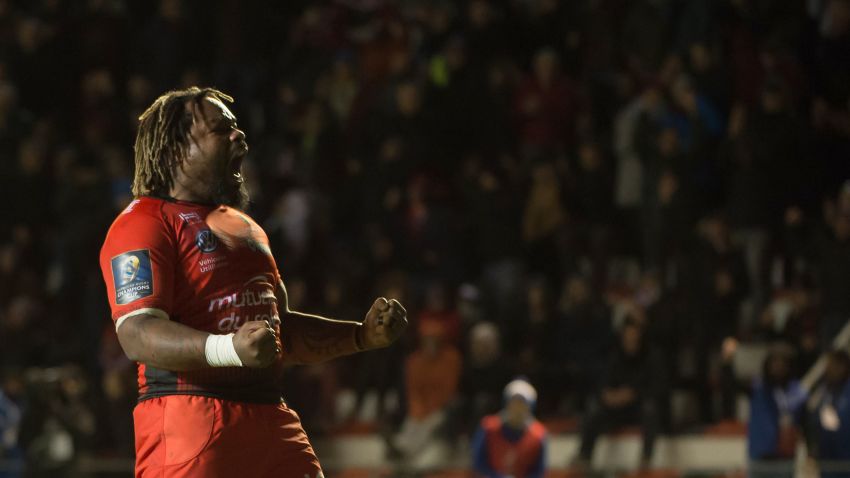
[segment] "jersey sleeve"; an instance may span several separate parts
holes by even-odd
[[[100,254],[100,264],[108,295],[112,317],[117,329],[127,318],[144,313],[160,317],[166,319],[170,319],[173,303],[174,279],[177,261],[177,244],[171,229],[159,213],[135,210],[121,215],[113,224],[108,233]]]

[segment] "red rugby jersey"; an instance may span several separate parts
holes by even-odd
[[[114,220],[100,252],[100,263],[116,328],[133,315],[145,313],[181,323],[195,329],[216,334],[234,332],[248,320],[271,320],[279,334],[280,330],[274,318],[278,317],[277,303],[274,293],[279,274],[264,231],[246,214],[236,209],[224,206],[217,207],[170,199],[143,197],[134,201]],[[211,368],[186,372],[172,372],[140,363],[138,367],[139,400],[170,394],[202,395],[234,400],[276,403],[280,401],[279,379],[282,366],[282,354],[272,366],[262,369],[239,367]]]

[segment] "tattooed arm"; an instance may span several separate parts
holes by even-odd
[[[276,293],[281,312],[281,338],[284,348],[284,361],[291,363],[316,363],[362,351],[385,347],[389,345],[398,338],[407,326],[406,311],[396,300],[377,299],[367,313],[364,322],[340,321],[290,310],[285,285],[280,281]]]
[[[116,329],[119,341],[127,357],[134,361],[165,370],[176,371],[196,370],[209,367],[205,354],[205,346],[207,338],[210,334],[167,319],[147,314],[140,314],[128,318]],[[266,321],[247,322],[236,333],[233,338],[234,349],[245,367],[265,367],[272,363],[276,355],[275,332]]]
[[[283,313],[281,328],[281,338],[283,346],[285,362],[303,364],[320,362],[341,356],[352,354],[363,350],[360,334],[361,323],[345,321],[338,321],[318,316],[289,311]]]

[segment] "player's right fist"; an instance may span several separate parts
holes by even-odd
[[[261,368],[266,367],[273,363],[277,355],[280,351],[277,345],[274,329],[265,321],[249,321],[240,327],[233,337],[233,344],[236,352],[242,362],[243,366],[257,368]]]

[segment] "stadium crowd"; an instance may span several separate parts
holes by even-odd
[[[502,389],[514,376],[526,376],[539,392],[535,413],[542,418],[583,417],[580,459],[589,459],[596,434],[625,422],[643,423],[650,455],[654,436],[736,417],[735,396],[743,387],[729,365],[737,344],[782,342],[792,352],[787,374],[798,379],[825,350],[850,316],[850,120],[850,0],[355,0],[264,2],[181,0],[0,1],[0,277],[0,458],[22,459],[54,473],[81,455],[128,456],[132,453],[131,408],[135,402],[135,369],[117,344],[98,267],[98,252],[112,218],[129,202],[136,117],[163,91],[196,84],[215,86],[237,98],[234,108],[251,148],[246,174],[252,198],[250,212],[268,232],[294,307],[352,320],[375,294],[399,298],[412,314],[405,343],[380,352],[288,371],[283,393],[315,436],[362,415],[368,396],[377,395],[376,419],[387,436],[389,455],[402,458],[429,436],[471,437],[481,417],[502,408]],[[673,416],[672,391],[691,392],[693,413]],[[353,390],[353,405],[339,414],[339,391]]]

